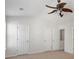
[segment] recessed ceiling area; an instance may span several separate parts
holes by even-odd
[[[38,15],[38,14],[43,12],[45,7],[43,0],[5,0],[6,2],[6,15],[11,16],[34,16]]]

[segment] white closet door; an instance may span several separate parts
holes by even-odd
[[[49,28],[43,28],[43,33],[42,31],[43,36],[42,34],[43,38],[43,45],[44,47],[43,46],[44,50],[46,50],[48,50],[46,51],[51,50],[51,29]]]
[[[10,23],[8,24],[7,25],[7,44],[6,57],[8,57],[17,55],[17,25],[15,24]]]
[[[28,29],[28,25],[18,24],[18,29],[17,27],[18,31],[18,35],[17,44],[18,54],[17,52],[18,56],[20,54],[27,54],[28,52],[29,44],[29,40],[28,33],[29,35]]]
[[[58,28],[53,28],[52,33],[52,49],[55,50],[60,50],[60,38],[59,40],[60,36],[60,33]]]
[[[31,25],[30,30],[30,53],[36,53],[50,50],[51,48],[51,33],[50,29],[49,29],[46,27],[45,27],[38,25]]]

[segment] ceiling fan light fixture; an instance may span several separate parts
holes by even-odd
[[[46,7],[53,9],[55,9],[47,14],[51,14],[55,12],[59,11],[59,13],[60,17],[64,17],[63,16],[62,12],[72,12],[70,13],[74,12],[72,10],[68,8],[64,8],[67,3],[63,2],[60,1],[62,0],[57,0],[58,4],[57,3],[56,7],[51,7],[53,6],[46,5]]]
[[[20,11],[23,11],[25,9],[23,8],[19,8]]]

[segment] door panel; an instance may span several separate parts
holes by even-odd
[[[31,52],[35,53],[45,51],[47,51],[51,49],[51,33],[50,29],[49,29],[46,27],[39,25],[31,25],[30,28],[30,52],[33,53]]]
[[[43,36],[42,34],[43,38],[44,50],[51,50],[51,29],[49,28],[43,28],[43,33],[42,31]]]
[[[60,33],[58,28],[53,28],[52,33],[52,49],[55,50],[60,50]]]
[[[18,54],[27,54],[29,46],[29,41],[28,32],[29,34],[28,30],[28,26],[27,25],[19,24],[18,25],[18,29],[17,27],[18,31],[18,35],[17,44]]]
[[[17,55],[17,25],[15,24],[11,24],[13,23],[9,24],[11,23],[7,24],[7,48],[6,53],[7,57]]]

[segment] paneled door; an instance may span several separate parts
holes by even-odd
[[[30,53],[35,53],[47,51],[51,50],[51,29],[48,28],[42,25],[30,25]]]
[[[6,57],[16,56],[17,54],[17,24],[8,23],[7,26],[7,38],[6,42],[7,40],[6,45]]]
[[[18,55],[23,54],[27,54],[28,53],[29,43],[29,34],[28,25],[20,24],[17,25],[17,31],[18,29],[17,34],[17,53]]]

